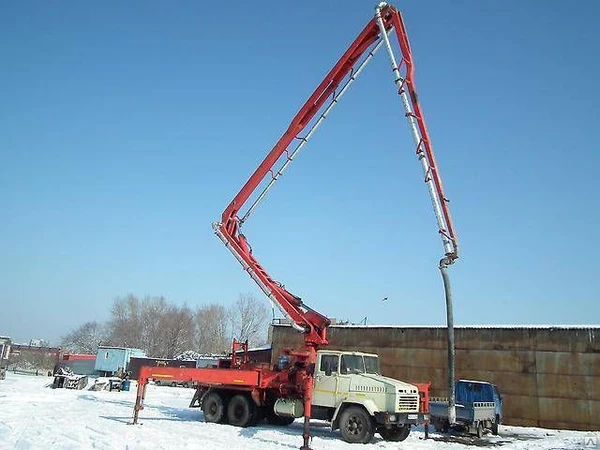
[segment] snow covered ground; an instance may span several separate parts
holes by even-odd
[[[0,449],[128,449],[176,449],[227,450],[242,449],[255,450],[298,449],[302,442],[302,424],[300,419],[288,427],[277,427],[266,425],[243,429],[230,426],[205,423],[201,410],[187,408],[194,391],[186,388],[149,385],[144,409],[140,414],[140,425],[130,425],[135,399],[135,382],[130,391],[116,392],[82,390],[50,389],[52,378],[31,376],[8,373],[6,380],[0,382]],[[399,443],[384,442],[377,434],[372,444],[365,445],[345,443],[322,422],[316,422],[312,429],[313,436],[312,445],[313,450],[408,449],[413,450],[467,450],[479,447],[505,449],[576,449],[599,448],[600,433],[593,433],[500,426],[500,436],[485,435],[481,440],[463,436],[446,436],[432,432],[429,440],[424,440],[423,431],[414,430],[406,441]]]

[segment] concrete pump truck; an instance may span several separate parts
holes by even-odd
[[[304,417],[302,450],[310,449],[310,418],[328,420],[347,442],[368,443],[376,432],[386,440],[402,441],[408,436],[412,425],[428,422],[428,390],[424,387],[381,376],[377,354],[328,350],[327,330],[331,320],[310,307],[270,276],[257,260],[241,228],[299,152],[303,148],[375,54],[383,47],[388,54],[396,87],[415,143],[415,150],[431,198],[444,251],[440,267],[452,264],[458,256],[458,244],[421,107],[416,92],[412,54],[400,11],[386,3],[378,3],[375,14],[326,76],[293,119],[286,131],[222,213],[221,220],[212,225],[215,233],[265,294],[290,321],[292,326],[304,336],[304,346],[298,350],[287,349],[274,365],[251,363],[247,356],[247,343],[234,341],[231,357],[222,359],[216,368],[173,368],[141,367],[133,423],[137,423],[149,379],[166,378],[189,381],[198,387],[189,406],[201,407],[206,421],[244,427],[254,425],[262,420],[281,425],[291,424],[297,418]],[[401,58],[396,58],[390,38],[394,31]],[[242,209],[253,195],[255,199],[242,214]]]

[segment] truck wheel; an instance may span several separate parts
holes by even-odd
[[[173,381],[172,383],[171,381],[171,385],[172,387],[176,387],[177,385],[177,383]]]
[[[410,425],[402,425],[389,428],[382,428],[379,432],[383,439],[387,441],[400,442],[405,440],[409,436],[411,429]]]
[[[372,417],[361,407],[355,406],[350,406],[343,411],[340,418],[340,433],[345,441],[351,443],[368,443],[372,438],[374,434]]]
[[[207,422],[218,423],[223,421],[225,414],[225,406],[223,398],[218,392],[213,391],[207,394],[204,399],[202,403],[202,409],[204,413],[205,419]]]
[[[246,395],[239,394],[236,395],[230,400],[227,411],[227,416],[230,424],[239,427],[246,427],[252,423],[256,407],[253,401]]]
[[[493,435],[498,435],[499,417],[497,414],[495,420],[492,424],[491,429]]]

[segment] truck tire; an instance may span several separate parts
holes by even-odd
[[[178,386],[177,385],[177,384],[174,380],[172,383],[171,381],[171,386],[174,387]]]
[[[370,442],[374,434],[374,428],[373,421],[371,417],[364,408],[357,406],[349,406],[341,414],[339,423],[341,436],[346,442],[353,443],[366,443]]]
[[[241,394],[236,394],[229,402],[227,410],[227,415],[229,423],[232,425],[240,427],[246,427],[250,425],[254,418],[256,406],[252,400],[247,395]]]
[[[387,441],[398,442],[404,441],[409,435],[411,430],[411,425],[401,425],[399,426],[395,426],[391,428],[383,428],[379,430],[379,433],[383,439]]]
[[[225,403],[223,398],[217,391],[213,391],[205,395],[202,404],[202,408],[206,422],[217,423],[222,423],[225,416]]]

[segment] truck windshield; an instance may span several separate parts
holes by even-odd
[[[364,373],[379,374],[379,365],[378,358],[369,356],[355,355],[342,355],[341,362],[341,374],[357,374]]]
[[[380,375],[379,361],[378,357],[366,356],[364,358],[365,363],[366,373],[376,374]]]

